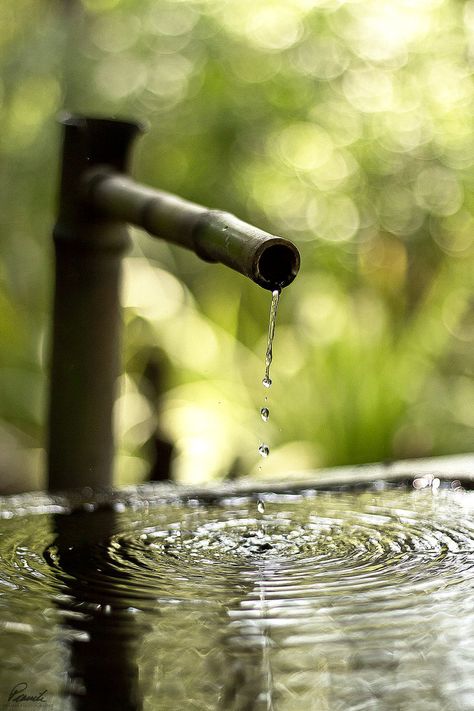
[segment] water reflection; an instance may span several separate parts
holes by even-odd
[[[439,711],[474,708],[474,653],[469,645],[474,631],[474,546],[473,493],[457,488],[444,491],[442,482],[435,487],[387,487],[379,491],[331,492],[264,495],[265,511],[258,511],[255,497],[227,497],[209,502],[153,497],[95,510],[43,512],[0,506],[3,518],[0,536],[0,650],[6,662],[0,681],[1,708],[15,708],[7,700],[14,684],[26,680],[32,693],[45,688],[50,709],[83,709],[257,711],[353,711],[362,710]]]
[[[108,556],[104,555],[100,561],[92,553],[98,550],[107,552],[118,529],[117,513],[111,508],[102,508],[92,514],[85,511],[76,511],[70,515],[56,514],[53,519],[54,543],[45,549],[44,556],[64,592],[55,600],[62,626],[66,633],[69,661],[65,694],[72,696],[75,710],[108,711],[139,711],[143,708],[136,649],[147,626],[135,620],[134,608],[129,606],[126,592],[129,578],[125,570],[119,578],[109,574]],[[101,579],[108,579],[108,584],[104,585]]]

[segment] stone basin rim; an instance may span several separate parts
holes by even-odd
[[[464,489],[474,489],[474,453],[468,454],[398,461],[391,463],[377,463],[313,470],[289,471],[285,479],[266,480],[244,479],[234,482],[196,486],[163,482],[99,489],[74,489],[52,493],[37,491],[0,497],[0,519],[36,514],[55,513],[70,513],[74,511],[95,511],[99,509],[110,508],[119,512],[125,508],[136,509],[168,503],[185,504],[191,501],[207,504],[222,502],[234,498],[269,499],[273,496],[308,494],[324,492],[376,490],[385,484],[389,486],[410,486],[414,479],[421,477],[436,478],[446,482],[459,480]]]

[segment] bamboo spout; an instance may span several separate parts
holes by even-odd
[[[134,122],[68,116],[63,121],[64,131],[63,158],[58,220],[54,229],[56,264],[49,411],[48,470],[49,489],[54,490],[88,486],[95,487],[110,486],[113,482],[114,439],[112,426],[116,381],[120,371],[120,339],[121,327],[119,293],[122,256],[129,244],[127,223],[140,226],[152,234],[190,249],[203,259],[222,263],[242,273],[265,289],[284,288],[294,279],[299,268],[299,252],[292,243],[247,224],[230,214],[205,208],[173,195],[140,185],[126,175],[130,147],[141,127]]]
[[[292,282],[298,272],[300,261],[298,250],[290,241],[270,234],[242,221],[230,213],[209,209],[168,193],[143,186],[126,176],[98,169],[85,176],[85,189],[86,201],[105,217],[119,219],[143,228],[152,235],[192,250],[202,259],[212,262],[219,262],[245,275],[266,289],[283,288]]]

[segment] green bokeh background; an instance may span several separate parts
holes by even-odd
[[[0,6],[0,479],[2,492],[44,487],[44,433],[53,254],[50,233],[54,220],[60,137],[55,117],[62,107],[85,114],[138,118],[151,127],[137,146],[133,172],[140,180],[209,206],[228,210],[260,227],[295,240],[302,254],[302,269],[295,283],[283,293],[276,334],[269,423],[261,423],[258,413],[265,397],[261,386],[270,295],[239,276],[137,232],[124,268],[124,375],[117,404],[118,483],[133,483],[147,478],[151,460],[150,437],[173,444],[172,476],[179,481],[194,482],[244,475],[274,476],[304,468],[461,452],[474,449],[474,357],[474,156],[473,123],[474,3],[455,0],[171,0],[3,0]],[[271,457],[260,462],[256,449],[263,439],[270,445]],[[155,381],[153,388],[142,376],[154,363]]]

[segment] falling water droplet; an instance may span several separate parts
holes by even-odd
[[[257,502],[257,509],[258,513],[263,514],[265,511],[265,505],[263,500],[259,499]]]
[[[266,374],[262,381],[263,384],[265,388],[270,388],[272,384],[272,381]]]
[[[260,411],[261,416],[263,421],[268,421],[269,417],[269,409],[266,407],[262,407]]]
[[[267,457],[269,454],[270,450],[267,444],[261,443],[258,449],[258,450],[261,456],[263,457]]]

